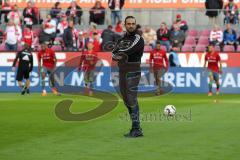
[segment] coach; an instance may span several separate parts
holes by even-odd
[[[123,136],[127,137],[138,137],[143,136],[142,130],[140,126],[139,113],[139,107],[137,98],[137,94],[138,86],[141,76],[141,58],[143,54],[144,46],[144,41],[142,37],[136,32],[136,19],[132,16],[128,16],[125,18],[125,22],[126,34],[120,39],[119,39],[112,52],[113,56],[113,60],[118,61],[119,73],[119,82],[120,92],[122,96],[124,102],[128,110],[132,123],[132,128],[129,133],[128,133]]]

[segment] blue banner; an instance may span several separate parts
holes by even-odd
[[[162,78],[163,82],[167,82],[167,84],[172,86],[172,92],[177,93],[204,93],[208,92],[208,73],[202,68],[171,68]],[[98,89],[98,90],[114,92],[115,90],[114,86],[118,86],[118,72],[114,72],[108,67],[102,67],[99,71],[95,73],[95,77],[94,88]],[[220,75],[220,81],[221,85],[220,90],[223,93],[240,93],[240,68],[225,68],[222,75]],[[11,67],[0,67],[0,92],[16,92],[20,91],[20,90],[15,79],[17,73],[11,71]],[[84,74],[76,70],[72,69],[65,75],[60,73],[56,75],[56,80],[58,84],[64,81],[63,85],[78,86],[84,86]],[[149,73],[149,71],[146,67],[146,70],[142,69],[142,74],[140,82],[140,90],[149,90],[154,89],[155,80],[153,75]],[[41,82],[37,70],[36,66],[30,76],[31,84],[30,90],[33,92],[41,92]],[[216,85],[213,85],[213,89],[215,89]],[[49,83],[46,83],[46,86],[49,86]]]

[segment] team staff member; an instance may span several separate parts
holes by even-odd
[[[57,60],[55,54],[55,53],[52,49],[47,47],[47,43],[45,42],[41,44],[41,49],[38,53],[38,57],[39,71],[40,76],[41,74],[42,90],[42,96],[46,96],[47,94],[45,87],[45,79],[46,75],[48,75],[50,80],[51,89],[52,91],[55,95],[59,95],[56,88],[55,87],[54,70],[56,66]]]
[[[152,50],[150,53],[150,71],[154,73],[155,81],[156,81],[157,89],[156,95],[160,95],[161,93],[160,94],[161,85],[160,81],[161,77],[165,74],[168,69],[168,59],[166,53],[166,51],[162,50],[161,51],[161,46],[160,42],[157,42],[156,47],[156,49]]]
[[[26,91],[29,95],[30,92],[29,89],[30,84],[29,75],[33,68],[33,57],[31,51],[31,46],[29,46],[26,42],[24,45],[24,49],[22,51],[18,52],[12,66],[12,70],[15,71],[15,67],[18,60],[19,61],[17,73],[16,79],[18,82],[19,87],[22,89],[21,94],[24,95]],[[26,81],[25,85],[24,86],[22,82],[24,78]]]
[[[204,67],[205,69],[207,65],[209,80],[209,89],[208,96],[212,96],[212,84],[213,84],[215,80],[215,82],[217,86],[216,93],[218,95],[220,91],[219,74],[222,74],[222,68],[221,59],[219,54],[216,50],[215,52],[214,44],[210,44],[208,47],[208,51],[205,57]]]
[[[122,97],[125,104],[128,110],[132,123],[132,128],[129,133],[128,133],[123,136],[128,137],[139,137],[144,135],[140,126],[139,113],[139,107],[137,97],[137,89],[141,76],[141,67],[140,69],[141,62],[141,58],[143,54],[144,46],[144,41],[142,37],[136,32],[136,21],[135,17],[131,16],[127,16],[125,19],[125,23],[126,33],[123,38],[119,39],[112,52],[113,54],[113,60],[118,61],[119,73],[119,86]],[[121,46],[127,46],[123,44],[131,44],[124,48]]]

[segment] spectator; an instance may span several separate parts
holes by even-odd
[[[160,27],[157,31],[157,40],[161,42],[159,43],[164,46],[166,46],[167,51],[169,51],[170,47],[170,31],[167,27],[166,23],[164,22],[162,22]]]
[[[108,0],[108,5],[111,11],[111,19],[112,25],[115,25],[117,21],[122,21],[122,15],[121,11],[123,6],[124,6],[125,0]]]
[[[22,40],[23,43],[27,43],[29,45],[27,46],[32,46],[32,43],[34,38],[32,30],[30,28],[26,27],[27,28],[24,28]]]
[[[28,2],[27,5],[27,7],[23,10],[24,24],[28,26],[28,27],[32,27],[32,25],[37,23],[36,15],[32,6],[32,2]]]
[[[181,29],[184,33],[185,32],[188,30],[188,26],[186,21],[181,19],[181,15],[179,14],[176,15],[176,20],[173,24],[173,25],[176,24],[180,27],[180,31]],[[172,28],[173,30],[173,27]]]
[[[222,44],[223,38],[223,32],[219,27],[218,25],[215,25],[213,29],[210,33],[210,43],[216,45],[220,46]]]
[[[87,49],[87,45],[90,40],[89,36],[88,36],[87,32],[81,32],[79,33],[78,44],[79,42],[78,48],[81,50]]]
[[[50,11],[50,16],[51,14],[52,19],[56,19],[57,23],[61,22],[60,21],[61,16],[61,12],[62,8],[60,6],[60,2],[56,2],[54,5],[54,7],[52,7]]]
[[[13,10],[10,12],[9,13],[7,17],[9,21],[10,21],[10,20],[14,22],[15,25],[21,25],[21,14],[18,10],[18,6],[16,4],[13,6]]]
[[[97,25],[93,24],[90,26],[89,35],[91,37],[93,37],[93,34],[96,33],[100,35],[101,35],[100,30],[97,29]]]
[[[207,11],[206,10],[206,14],[209,18],[209,23],[213,25],[215,25],[219,24],[218,17],[219,14],[223,7],[223,0],[206,0],[205,3],[205,7]]]
[[[233,0],[229,0],[229,3],[225,5],[224,9],[224,13],[225,17],[224,20],[224,24],[229,24],[227,23],[236,24],[238,21],[238,8],[237,4],[235,4]]]
[[[67,16],[64,14],[63,13],[61,20],[62,21],[58,24],[57,29],[57,35],[58,37],[62,37],[64,32],[64,31],[68,26]]]
[[[153,47],[151,48],[155,48],[156,44],[157,36],[156,35],[156,31],[153,29],[149,27],[146,27],[143,33],[143,35],[142,35],[145,42],[145,45],[149,45]]]
[[[92,24],[90,23],[94,23],[98,25],[103,25],[105,20],[105,8],[102,6],[101,1],[96,1],[94,7],[93,6],[89,12],[90,14],[90,19],[89,23]]]
[[[176,24],[174,24],[173,27],[173,31],[171,31],[170,36],[171,45],[173,46],[173,45],[177,47],[181,48],[183,44],[185,39],[185,35],[183,31],[179,29],[181,28]]]
[[[122,21],[118,21],[115,27],[115,32],[120,33],[120,35],[123,31]]]
[[[102,41],[101,47],[103,51],[109,51],[106,47],[105,49],[105,45],[110,42],[115,42],[115,34],[113,30],[113,28],[110,24],[107,29],[104,29],[101,35]]]
[[[20,27],[21,26],[15,25],[13,21],[9,21],[7,26],[6,28],[5,35],[6,39],[5,42],[5,46],[7,51],[16,51],[17,49],[18,42],[20,42],[22,37],[22,31]]]
[[[33,24],[40,24],[44,21],[40,19],[40,12],[38,8],[37,6],[36,8],[35,2],[32,1],[32,5],[33,11],[36,17],[35,19],[36,21],[35,20]]]
[[[173,46],[169,54],[169,61],[170,67],[181,67],[179,59],[177,51],[178,53],[179,49],[177,46]]]
[[[45,22],[44,20],[42,27],[43,25],[43,30],[40,35],[40,40],[39,38],[41,45],[44,42],[50,42],[48,43],[53,44],[54,40],[56,36],[56,21],[52,19],[50,14],[48,15],[47,16]]]
[[[72,1],[70,6],[68,8],[66,12],[66,16],[67,15],[69,19],[73,19],[75,25],[78,24],[80,25],[81,23],[81,17],[83,12],[82,11],[81,7],[78,5],[77,4],[75,1]]]
[[[142,36],[143,33],[142,28],[140,24],[137,24],[136,26],[136,30],[138,33],[138,34]]]
[[[94,44],[93,50],[96,52],[100,52],[101,50],[101,39],[97,33],[94,33],[93,36],[93,46]]]
[[[12,6],[10,5],[10,1],[9,0],[5,0],[5,1],[6,2],[2,1],[2,7],[0,11],[0,23],[1,25],[2,18],[1,18],[3,14],[4,16],[4,22],[7,23],[8,22],[8,18],[7,17],[8,13],[12,10]]]
[[[227,24],[226,27],[226,31],[225,29],[223,39],[224,45],[232,45],[236,48],[234,49],[237,50],[237,46],[238,44],[237,39],[237,35],[235,30],[231,28],[231,24]]]
[[[74,22],[75,21],[71,20],[68,23],[68,28],[67,28],[64,30],[63,39],[65,46],[67,49],[67,51],[77,51],[78,34],[77,30],[74,27]]]

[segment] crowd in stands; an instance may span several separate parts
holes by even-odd
[[[42,19],[38,8],[33,4],[35,3],[29,1],[21,14],[17,5],[11,6],[8,0],[6,0],[1,11],[1,17],[4,16],[4,23],[6,23],[6,29],[0,33],[2,43],[0,45],[0,51],[13,51],[20,50],[23,43],[28,43],[34,50],[38,50],[41,43],[46,42],[56,51],[80,51],[86,48],[87,44],[89,41],[93,42],[95,51],[108,51],[105,46],[110,42],[116,42],[124,33],[121,11],[124,5],[124,0],[109,0],[109,7],[111,10],[112,25],[110,25],[105,29],[98,29],[98,25],[103,25],[105,20],[105,9],[99,0],[94,5],[89,11],[90,14],[89,21],[90,26],[88,30],[80,30],[76,28],[76,25],[81,25],[81,17],[83,13],[81,8],[74,0],[64,13],[62,10],[60,2],[56,2],[46,17]],[[160,23],[160,28],[156,30],[148,26],[142,27],[138,23],[137,28],[138,33],[143,36],[145,43],[145,51],[149,51],[155,48],[157,42],[160,42],[162,49],[168,51],[176,50],[185,52],[204,51],[206,47],[210,42],[215,44],[217,49],[220,51],[239,51],[238,45],[240,40],[237,35],[237,32],[230,26],[238,22],[238,16],[237,7],[232,0],[229,0],[229,2],[225,7],[224,13],[226,16],[224,20],[226,23],[226,28],[223,32],[218,25],[214,25],[212,30],[199,31],[195,29],[189,29],[187,22],[182,18],[181,14],[177,14],[173,23],[169,26],[164,22]],[[35,24],[42,26],[36,28]]]

